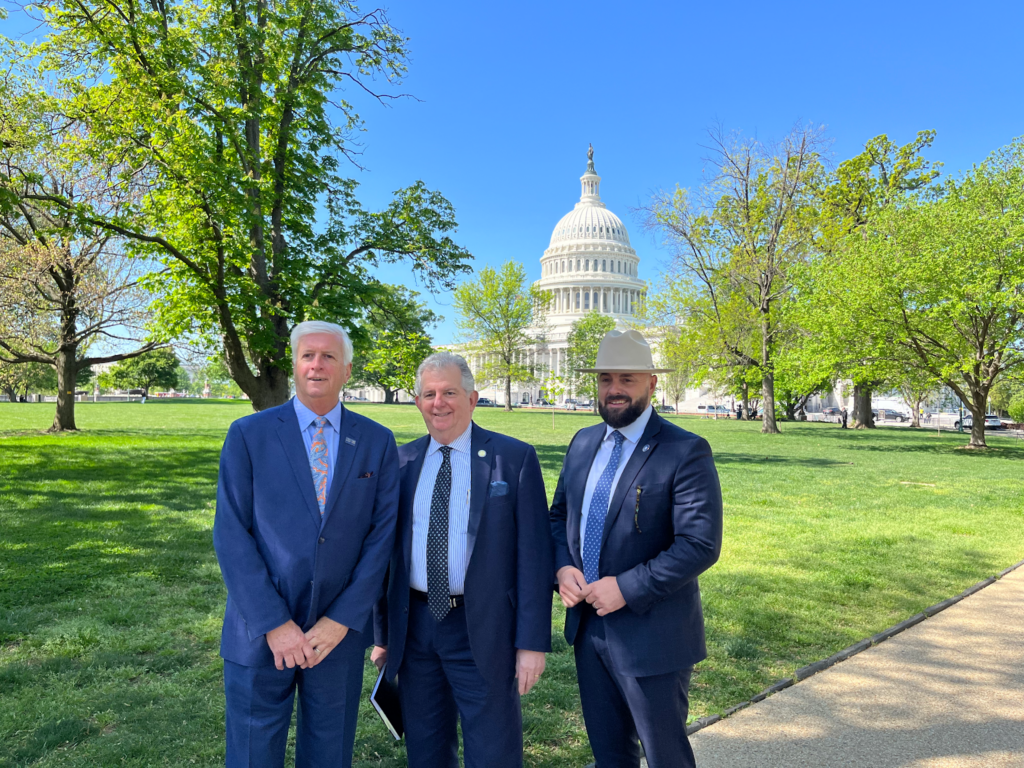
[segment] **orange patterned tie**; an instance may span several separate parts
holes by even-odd
[[[328,471],[328,450],[324,432],[324,428],[327,423],[326,417],[318,417],[314,422],[317,428],[312,440],[310,463],[317,499],[321,515],[323,515],[326,502]]]

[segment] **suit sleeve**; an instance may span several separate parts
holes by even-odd
[[[286,603],[274,586],[265,562],[258,549],[253,533],[253,470],[251,458],[240,426],[236,421],[229,429],[221,454],[213,535],[214,547],[230,599],[234,603],[246,625],[250,642],[292,619]]]
[[[720,555],[723,525],[723,515],[721,489],[710,446],[704,438],[693,441],[689,454],[684,456],[674,476],[671,507],[674,536],[672,544],[655,557],[618,575],[618,586],[629,608],[639,614],[645,613],[658,601],[678,590],[714,564]]]
[[[551,652],[551,615],[552,605],[551,586],[553,570],[553,549],[546,494],[542,473],[535,449],[531,445],[527,450],[518,481],[516,516],[517,548],[517,607],[515,648],[525,650]]]
[[[379,597],[373,608],[373,629],[374,635],[373,644],[377,646],[386,647],[388,644],[388,593],[390,577],[390,565],[385,573],[384,580]]]
[[[399,463],[397,449],[393,435],[388,432],[386,449],[378,470],[379,476],[369,532],[363,542],[358,560],[353,570],[349,584],[328,607],[324,614],[333,620],[359,632],[366,627],[375,603],[378,599],[392,551],[395,535],[399,497]]]
[[[552,577],[557,592],[557,582],[553,575],[564,566],[574,565],[568,543],[567,524],[567,506],[565,486],[565,459],[563,459],[563,466],[560,473],[549,514],[549,519],[554,551],[554,568]],[[575,440],[575,435],[566,452],[566,459]]]

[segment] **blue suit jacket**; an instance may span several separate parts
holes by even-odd
[[[465,584],[465,606],[471,650],[479,671],[489,680],[499,681],[514,674],[516,649],[551,651],[551,578],[553,555],[545,489],[537,455],[532,445],[473,425],[471,439],[471,503],[467,534],[468,562]],[[430,437],[425,436],[399,448],[401,479],[398,528],[385,593],[375,613],[375,644],[388,647],[387,677],[393,679],[402,664],[408,625],[413,506],[416,489]],[[507,493],[494,495],[503,489],[491,483],[507,483]]]
[[[273,665],[273,655],[263,635],[292,619],[306,632],[324,615],[364,635],[357,640],[369,646],[369,618],[378,595],[393,544],[398,497],[398,458],[393,433],[375,422],[343,408],[335,470],[323,518],[316,501],[309,461],[293,404],[289,403],[244,417],[231,424],[222,451],[213,539],[228,594],[221,644],[222,658],[245,666]]]
[[[604,617],[606,642],[619,671],[637,677],[668,673],[688,667],[706,657],[703,617],[697,576],[716,562],[720,553],[722,534],[722,501],[718,476],[707,441],[668,422],[654,413],[618,481],[605,521],[599,567],[600,577],[615,576],[627,606]],[[603,423],[578,431],[566,453],[550,513],[556,556],[556,569],[569,565],[583,570],[579,541],[582,505],[588,474],[606,429]],[[579,605],[566,612],[565,637],[571,645],[576,637],[583,607]],[[642,488],[638,511],[636,488]]]

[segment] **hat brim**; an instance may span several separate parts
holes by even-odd
[[[583,373],[621,372],[646,373],[652,374],[673,372],[677,369],[640,369],[633,367],[606,367],[602,368],[580,369],[575,369],[576,372]]]

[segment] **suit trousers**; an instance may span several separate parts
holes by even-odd
[[[584,720],[597,768],[640,768],[639,738],[650,768],[694,768],[695,759],[686,734],[686,721],[688,713],[688,691],[692,667],[660,675],[635,677],[619,673],[610,655],[604,632],[604,620],[589,606],[585,606],[574,649]]]
[[[443,621],[437,622],[426,603],[413,598],[410,602],[408,630],[402,665],[398,672],[398,688],[403,714],[409,768],[459,768],[457,722],[461,719],[465,768],[521,768],[523,764],[522,722],[519,696],[513,668],[507,678],[497,683],[488,682],[481,674],[472,656],[464,606],[452,608]]]
[[[362,682],[365,650],[360,633],[350,632],[346,639],[333,650],[327,659],[310,669],[295,668],[278,670],[273,666],[244,666],[228,661],[224,661],[227,739],[227,768],[280,768],[284,765],[287,738],[296,690],[298,694],[298,704],[295,761],[296,768],[346,768],[351,765]]]

